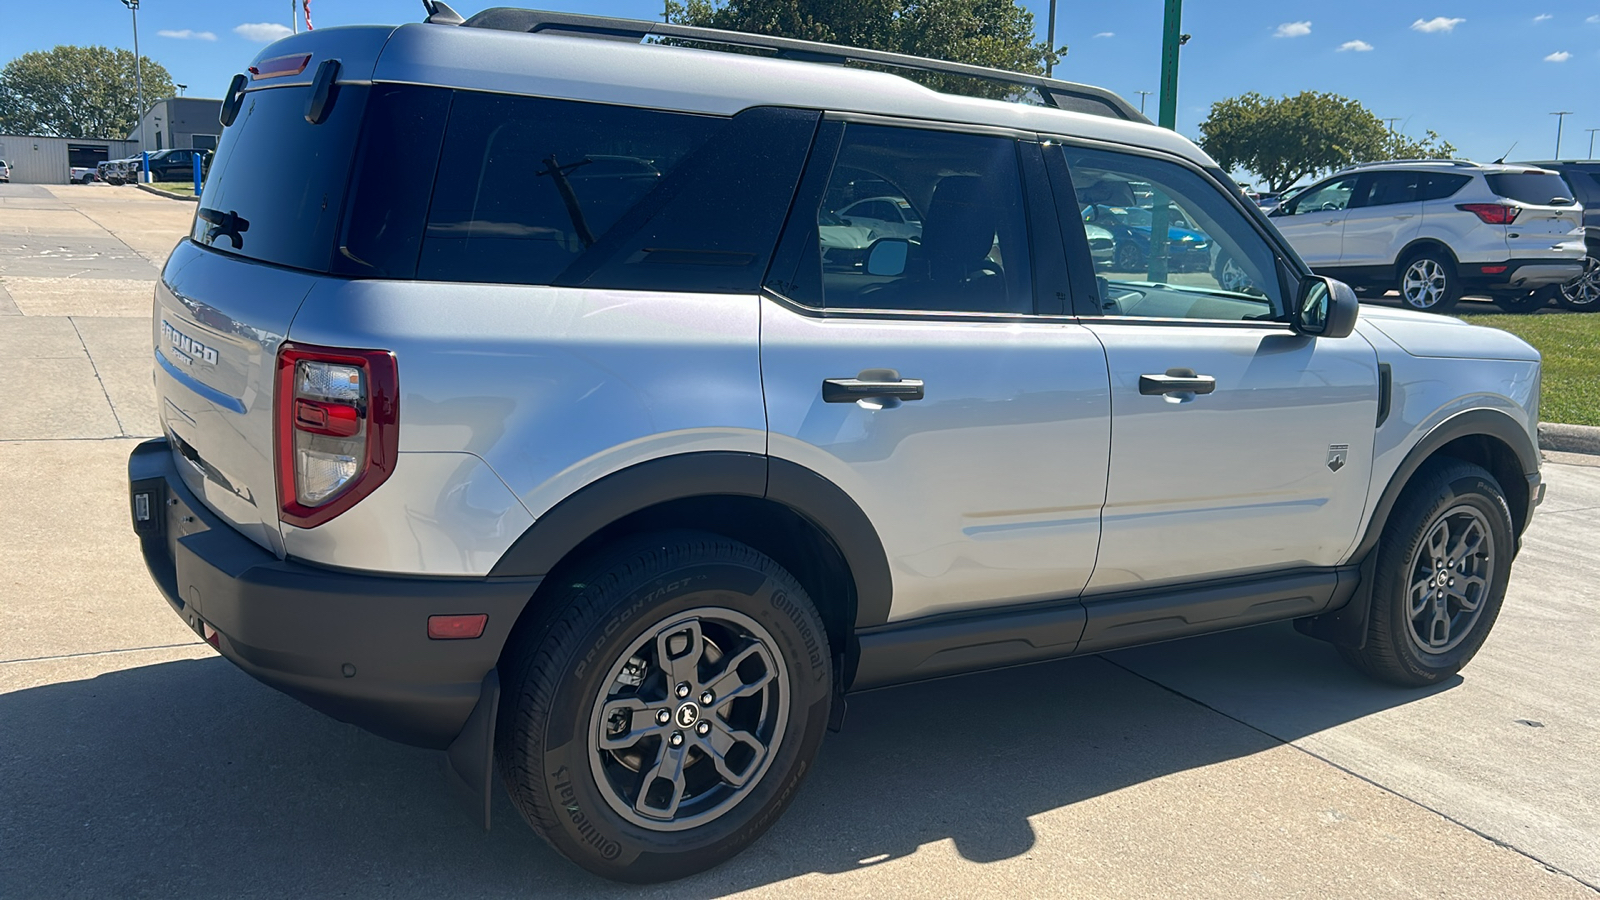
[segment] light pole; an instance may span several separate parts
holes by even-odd
[[[1590,128],[1585,130],[1590,134],[1589,150],[1587,158],[1592,160],[1594,157],[1594,151],[1595,133],[1600,130],[1600,128]]]
[[[1555,157],[1556,161],[1560,159],[1560,150],[1562,131],[1562,126],[1566,115],[1572,114],[1572,111],[1557,111],[1549,113],[1558,117],[1558,129],[1556,142]]]
[[[1142,116],[1145,112],[1145,107],[1146,99],[1150,94],[1154,93],[1153,91],[1143,90],[1134,91],[1141,96],[1141,100],[1140,111]]]
[[[1057,0],[1050,0],[1048,11],[1048,42],[1046,62],[1046,77],[1052,77],[1055,57],[1054,52],[1056,46],[1055,41],[1057,14]]]
[[[145,109],[142,87],[142,71],[138,41],[137,24],[137,13],[141,0],[120,0],[124,5],[130,9],[132,15],[134,44],[137,101],[136,122],[139,126],[141,149],[142,170],[141,179],[148,182],[148,159],[147,154],[144,150],[145,138],[142,128],[142,121]]]
[[[187,86],[186,84],[179,84],[175,83],[175,87],[179,90],[181,97],[186,90]]]
[[[1388,129],[1391,133],[1394,132],[1393,122],[1398,121],[1403,117],[1388,117],[1382,120],[1388,124]]]

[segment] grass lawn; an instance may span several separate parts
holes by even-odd
[[[1462,315],[1463,319],[1474,324],[1498,328],[1515,334],[1539,350],[1543,358],[1540,418],[1548,422],[1600,426],[1600,313],[1559,313],[1547,311],[1529,315]]]
[[[155,182],[150,186],[163,190],[188,196],[194,196],[194,187],[192,181],[184,181],[180,182]]]

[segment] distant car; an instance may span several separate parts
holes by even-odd
[[[1583,274],[1563,284],[1556,299],[1558,304],[1569,309],[1592,312],[1600,311],[1600,160],[1570,160],[1521,163],[1557,172],[1574,192],[1574,197],[1583,207],[1583,219],[1587,257]]]
[[[80,184],[89,184],[99,179],[96,167],[69,167],[69,182]]]
[[[135,156],[126,158],[104,162],[98,165],[97,171],[102,179],[113,185],[120,185],[138,181],[138,175],[142,166],[141,157]]]
[[[10,181],[10,167],[4,160],[0,160],[0,182],[9,183]]]
[[[1083,208],[1084,223],[1105,228],[1116,240],[1112,269],[1127,272],[1143,270],[1149,258],[1152,228],[1152,210],[1148,208],[1093,204]],[[1172,272],[1205,272],[1211,268],[1211,241],[1205,233],[1194,229],[1180,211],[1170,210],[1169,215],[1168,240],[1168,265]]]
[[[179,148],[173,148],[152,153],[149,157],[149,168],[152,181],[161,182],[165,181],[188,182],[193,180],[193,164],[196,154],[201,157],[203,170],[209,163],[211,151]],[[136,167],[138,161],[135,157]]]
[[[1264,212],[1270,212],[1278,207],[1283,202],[1284,194],[1278,192],[1268,191],[1258,193],[1253,199],[1258,207]]]
[[[922,232],[921,217],[905,198],[894,196],[881,196],[859,200],[839,210],[838,215],[850,225],[868,227],[874,239],[884,237],[898,237],[910,239],[920,239]]]

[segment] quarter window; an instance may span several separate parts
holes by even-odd
[[[1107,315],[1224,320],[1271,320],[1281,318],[1284,308],[1275,252],[1247,218],[1213,183],[1181,165],[1144,156],[1068,147],[1064,149],[1076,194],[1073,217],[1082,220],[1100,290],[1101,311]]]

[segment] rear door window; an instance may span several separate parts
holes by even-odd
[[[1352,208],[1388,206],[1418,201],[1422,173],[1403,171],[1384,171],[1365,174],[1359,178],[1354,201],[1350,204]]]
[[[1433,172],[1426,174],[1423,184],[1420,199],[1427,201],[1447,198],[1453,195],[1471,180],[1471,176],[1459,174]]]
[[[1532,205],[1570,205],[1573,201],[1571,187],[1556,173],[1518,173],[1489,174],[1485,176],[1491,190],[1500,197]]]

